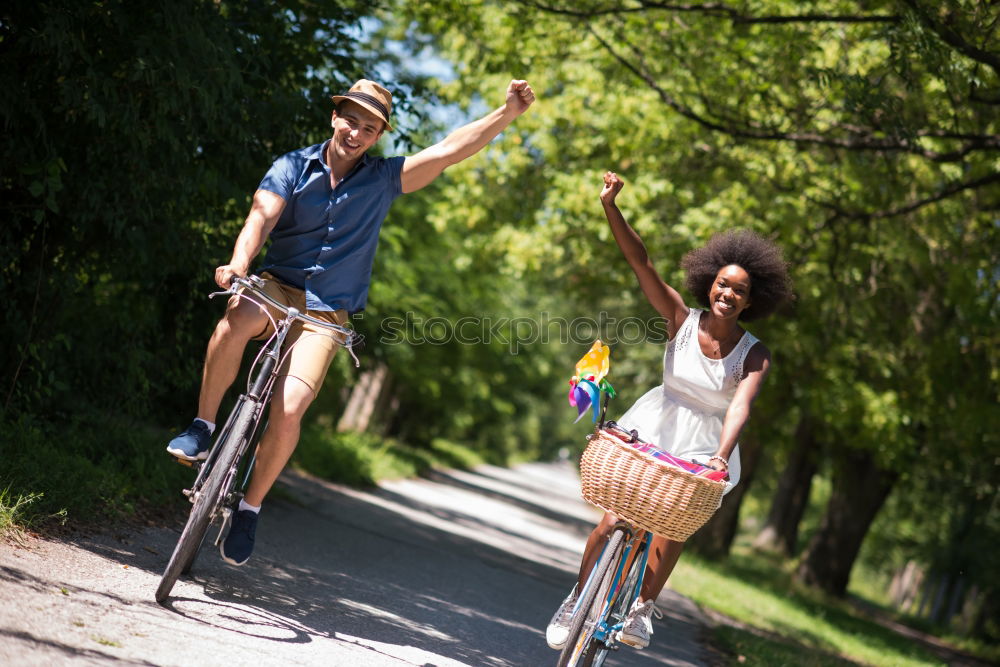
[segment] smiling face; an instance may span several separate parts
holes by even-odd
[[[709,302],[712,314],[717,317],[726,319],[731,318],[738,318],[741,312],[751,305],[750,297],[751,281],[750,276],[744,269],[737,265],[728,265],[719,270],[709,291]]]
[[[381,118],[363,107],[349,100],[340,103],[339,109],[333,112],[331,123],[333,130],[331,147],[334,158],[347,161],[356,161],[379,140],[384,130],[385,124]]]

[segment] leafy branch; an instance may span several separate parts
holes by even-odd
[[[600,16],[643,13],[652,10],[686,13],[697,13],[730,20],[733,24],[778,24],[801,23],[851,23],[855,24],[872,23],[888,24],[900,22],[901,17],[897,15],[850,15],[821,13],[762,15],[757,16],[744,13],[735,8],[721,2],[679,4],[641,0],[634,7],[622,7],[616,4],[600,8],[581,9],[570,6],[556,6],[534,0],[521,0],[521,4],[526,5],[545,12],[583,19],[595,18]]]
[[[908,214],[928,205],[941,201],[966,190],[973,190],[996,183],[1000,183],[1000,172],[994,172],[975,179],[950,183],[931,195],[914,200],[893,208],[873,212],[849,211],[841,208],[830,202],[821,202],[822,206],[834,212],[834,218],[861,220],[887,219]]]
[[[731,119],[724,123],[698,112],[669,93],[645,66],[640,49],[619,35],[619,39],[630,47],[635,61],[625,56],[588,24],[587,30],[613,58],[643,81],[668,106],[681,115],[708,129],[742,139],[782,141],[858,151],[903,152],[912,154],[937,162],[952,162],[959,161],[972,152],[982,150],[1000,150],[1000,135],[983,135],[922,129],[913,133],[916,138],[927,138],[965,140],[965,144],[954,150],[944,152],[934,151],[904,137],[876,137],[864,128],[858,127],[849,136],[841,137],[831,136],[817,131],[791,132],[763,127],[755,121]]]
[[[944,42],[965,56],[973,60],[986,65],[993,69],[995,73],[1000,74],[1000,53],[983,49],[969,42],[954,24],[955,17],[953,13],[945,13],[943,19],[936,18],[927,7],[914,0],[903,0],[917,17],[921,23],[932,31]]]

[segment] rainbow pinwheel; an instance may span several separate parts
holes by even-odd
[[[576,365],[576,373],[570,381],[570,388],[568,398],[569,404],[578,408],[578,416],[574,423],[580,420],[590,406],[592,413],[592,421],[596,423],[599,414],[601,391],[605,392],[612,399],[615,395],[615,391],[605,377],[609,371],[610,363],[610,348],[598,339]]]

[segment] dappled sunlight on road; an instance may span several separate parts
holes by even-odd
[[[190,575],[181,578],[163,607],[153,602],[153,593],[178,533],[178,527],[112,532],[65,541],[41,540],[29,550],[0,549],[0,664],[21,664],[28,654],[36,664],[61,662],[71,654],[89,663],[231,665],[231,655],[247,655],[256,667],[291,664],[372,666],[515,667],[554,664],[558,654],[545,645],[544,628],[554,607],[572,584],[585,538],[599,513],[581,500],[576,472],[569,464],[526,464],[511,470],[490,467],[433,473],[426,478],[394,481],[369,490],[348,489],[295,471],[281,477],[284,500],[264,504],[254,556],[244,568],[226,566],[208,540]],[[677,619],[677,635],[643,652],[625,650],[611,657],[606,665],[703,665],[695,610],[678,606],[666,612]]]
[[[502,479],[501,475],[511,472],[487,466],[474,472],[454,471],[432,474],[429,479],[406,479],[384,483],[381,488],[370,492],[339,488],[343,493],[372,503],[415,522],[487,545],[540,564],[552,566],[576,574],[587,533],[602,514],[579,498],[579,486],[568,496],[559,485],[563,478],[542,476],[541,469],[536,478],[525,476],[512,481]],[[545,487],[547,481],[554,486]]]

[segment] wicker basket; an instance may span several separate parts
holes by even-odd
[[[628,521],[638,527],[677,541],[684,541],[707,521],[719,507],[726,484],[689,473],[663,462],[644,452],[635,449],[613,431],[602,429],[593,434],[581,460],[582,493],[585,500]]]

